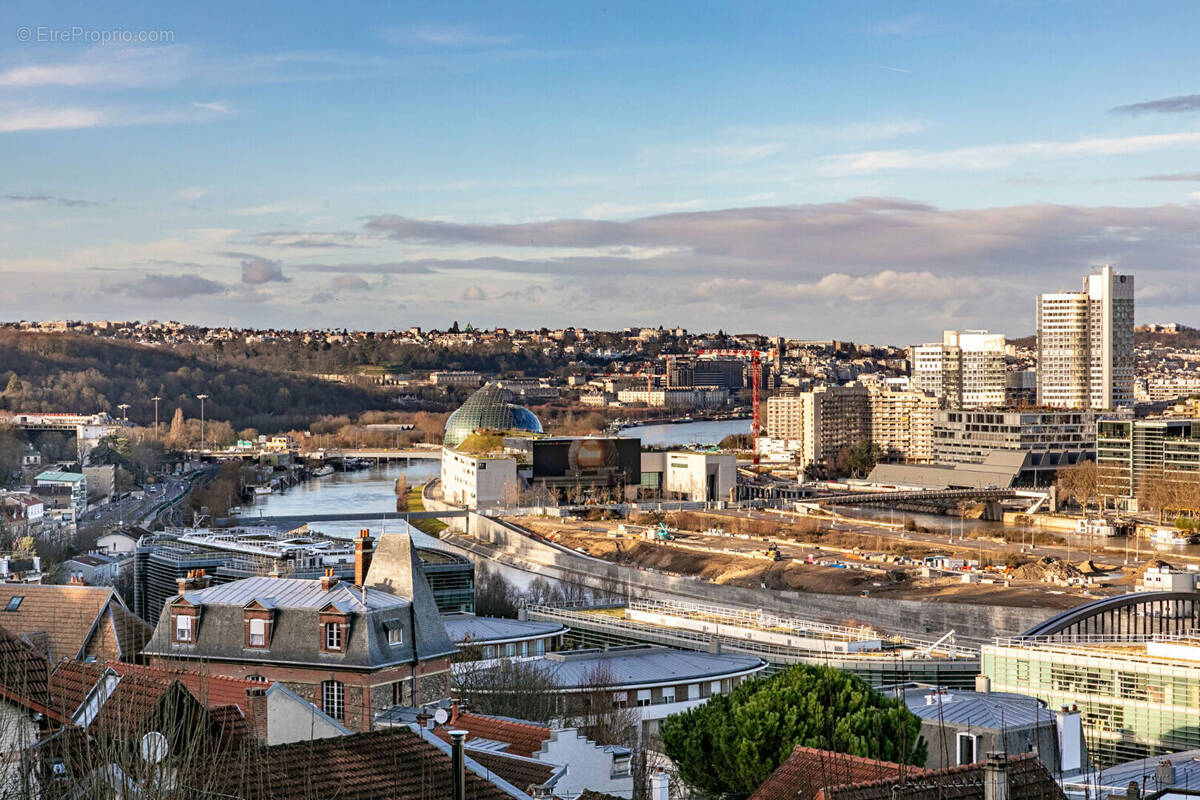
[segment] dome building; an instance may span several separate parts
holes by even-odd
[[[445,427],[443,442],[446,447],[456,447],[477,429],[508,431],[512,430],[539,433],[544,432],[540,420],[528,409],[510,402],[511,396],[509,392],[493,384],[488,384],[473,393],[448,419]]]

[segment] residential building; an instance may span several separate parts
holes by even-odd
[[[97,551],[105,554],[119,557],[132,556],[136,551],[138,543],[138,537],[134,534],[132,529],[121,529],[108,532],[98,537],[95,546]]]
[[[1036,405],[1037,399],[1037,375],[1036,370],[1019,370],[1005,372],[1005,391],[1004,408],[1022,408]]]
[[[1057,469],[1094,457],[1097,413],[1084,410],[978,410],[950,409],[936,411],[933,427],[933,449],[934,461],[941,464],[982,464],[993,451],[1017,451],[1029,454],[1029,463],[1023,470],[1039,485],[1048,485]]]
[[[430,384],[445,386],[479,386],[482,381],[481,373],[473,371],[436,371],[429,374],[428,379]]]
[[[1096,273],[1083,277],[1083,291],[1040,294],[1037,301],[1038,401],[1040,405],[1059,408],[1108,410],[1132,404],[1134,397],[1134,276],[1118,274],[1107,264]]]
[[[729,399],[729,390],[721,388],[694,387],[684,388],[641,388],[622,389],[616,392],[617,401],[624,405],[645,405],[651,407],[677,409],[716,408],[726,405]]]
[[[679,451],[653,451],[640,453],[640,483],[643,496],[704,502],[729,500],[736,483],[736,456],[731,453],[722,453]]]
[[[75,556],[61,563],[60,569],[70,575],[77,576],[85,585],[102,586],[109,586],[115,581],[120,570],[120,562],[118,558],[100,553],[87,553]]]
[[[38,584],[42,583],[41,561],[40,557],[28,552],[12,552],[10,553],[0,553],[0,583],[29,583]]]
[[[88,494],[87,481],[85,475],[81,473],[52,470],[48,470],[38,474],[35,479],[35,493],[50,501],[45,504],[49,507],[61,508],[68,507],[73,511],[77,521],[88,505]],[[43,496],[36,490],[46,488],[51,490],[58,489],[65,493],[65,500],[59,500],[60,495],[52,493]]]
[[[447,722],[435,729],[434,734],[448,742],[450,730],[465,730],[467,754],[477,759],[489,752],[496,752],[568,769],[554,783],[552,792],[555,797],[575,799],[587,791],[613,797],[632,798],[633,778],[631,767],[632,753],[629,748],[610,745],[599,745],[588,739],[575,728],[564,728],[464,711],[456,701]]]
[[[355,542],[325,536],[304,530],[286,532],[264,527],[239,526],[225,529],[171,529],[159,534],[145,535],[136,543],[134,563],[134,611],[149,622],[156,623],[166,601],[177,593],[177,581],[195,570],[203,569],[211,586],[255,576],[275,575],[296,578],[318,578],[331,568],[338,579],[354,581],[356,553]],[[472,611],[474,607],[474,565],[468,558],[448,551],[434,548],[416,548],[422,570],[431,587],[439,612]],[[123,547],[127,545],[125,534],[115,533],[99,538],[98,546]]]
[[[933,422],[939,407],[939,399],[924,391],[898,391],[882,386],[868,387],[870,406],[870,438],[882,451],[886,460],[920,463],[930,463],[933,459]]]
[[[9,533],[18,537],[40,533],[45,512],[43,501],[31,493],[19,492],[0,492],[0,521]]]
[[[48,684],[49,660],[24,638],[10,632],[0,625],[0,755],[0,797],[37,797],[36,776],[26,755],[34,745],[55,727],[66,723],[69,717],[58,710],[52,700]]]
[[[1003,639],[982,647],[982,670],[995,690],[1031,694],[1053,708],[1078,707],[1082,714],[1082,724],[1090,755],[1101,765],[1175,751],[1200,747],[1200,641],[1193,635],[1161,634],[1153,635],[1078,635],[1062,641],[1041,637]]]
[[[111,587],[92,587],[80,585],[56,585],[0,583],[0,626],[11,633],[36,641],[52,662],[67,659],[105,661],[109,660],[134,661],[151,634],[150,627],[128,610],[118,594]]]
[[[917,346],[911,349],[910,364],[912,387],[943,400],[947,406],[958,408],[1001,408],[1005,402],[1005,336],[984,331],[944,331],[942,342]]]
[[[791,440],[802,467],[830,463],[843,448],[850,447],[870,437],[870,396],[865,386],[855,383],[842,386],[826,385],[817,387],[809,391],[770,397],[767,402],[767,435],[773,439]]]
[[[408,534],[385,535],[374,552],[370,537],[359,534],[355,583],[340,580],[330,572],[319,580],[255,577],[210,587],[202,573],[180,581],[179,593],[168,601],[144,653],[152,665],[195,663],[216,674],[281,682],[332,717],[353,730],[369,731],[376,712],[392,706],[433,703],[449,695],[449,657],[458,650],[449,640]]]
[[[969,765],[983,761],[989,753],[1035,753],[1052,775],[1078,772],[1088,764],[1079,711],[1048,709],[1044,703],[1029,695],[990,691],[990,681],[982,676],[976,681],[976,691],[938,687],[902,687],[895,692],[904,698],[907,708],[922,720],[921,734],[929,747],[925,768],[940,768]]]
[[[1128,510],[1136,510],[1139,498],[1145,499],[1148,492],[1200,486],[1200,418],[1112,419],[1104,418],[1097,423],[1096,446],[1097,471],[1102,494]],[[1175,502],[1184,501],[1180,496]]]

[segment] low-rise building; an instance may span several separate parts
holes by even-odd
[[[150,627],[128,610],[120,596],[111,587],[91,587],[78,584],[64,585],[41,585],[0,583],[0,626],[11,633],[40,642],[51,661],[56,662],[62,659],[131,661],[136,659],[151,632]]]
[[[68,507],[74,511],[76,521],[82,514],[87,506],[88,489],[85,474],[55,470],[47,470],[38,474],[35,479],[35,493],[42,497],[47,508],[61,508]],[[43,488],[60,490],[66,494],[52,492],[43,495],[36,491]]]
[[[1035,485],[1043,486],[1051,484],[1057,470],[1095,457],[1096,415],[1094,411],[1033,409],[1027,410],[988,410],[949,409],[936,411],[933,426],[933,453],[935,462],[942,464],[982,464],[994,450],[1027,452],[1031,458],[1024,471]]]
[[[468,656],[478,660],[488,660],[493,658],[539,656],[556,649],[568,628],[560,623],[490,617],[481,617],[468,613],[451,613],[441,615],[448,637],[460,650],[462,658]]]
[[[514,505],[519,501],[519,486],[517,471],[517,458],[509,455],[475,455],[448,447],[443,447],[441,462],[441,485],[443,496],[447,501],[469,508],[488,508],[505,504]]]
[[[118,558],[100,553],[87,553],[75,556],[61,563],[60,568],[63,572],[76,577],[86,585],[103,586],[111,585],[116,579],[120,570],[120,562]]]
[[[736,483],[736,456],[731,453],[721,453],[678,451],[641,453],[641,488],[643,496],[700,502],[729,500]]]

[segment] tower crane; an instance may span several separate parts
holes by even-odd
[[[761,358],[775,358],[776,350],[738,349],[698,349],[696,355],[709,355],[726,356],[738,358],[749,358],[752,365],[752,426],[753,448],[753,464],[758,465],[760,459],[758,443],[759,435],[759,405],[761,370]]]

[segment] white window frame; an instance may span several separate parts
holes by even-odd
[[[399,627],[389,627],[387,630],[387,641],[390,646],[395,646],[403,644],[403,629]]]
[[[249,620],[249,646],[255,648],[265,648],[267,644],[267,621],[262,619],[253,618]]]
[[[963,732],[958,732],[956,739],[956,758],[958,767],[978,762],[979,735]],[[965,741],[970,741],[972,761],[962,761],[963,745]]]
[[[647,689],[637,690],[636,702],[638,707],[651,705],[652,696],[651,698],[651,690]]]
[[[342,628],[341,623],[333,622],[328,622],[324,624],[324,632],[326,649],[332,651],[342,651]]]
[[[672,686],[662,688],[662,703],[674,703],[676,700],[676,687]]]
[[[322,711],[331,717],[339,721],[344,720],[345,712],[345,691],[343,682],[333,680],[322,681],[321,687],[322,691]]]
[[[193,617],[185,614],[175,614],[175,638],[176,642],[191,643],[194,639]]]

